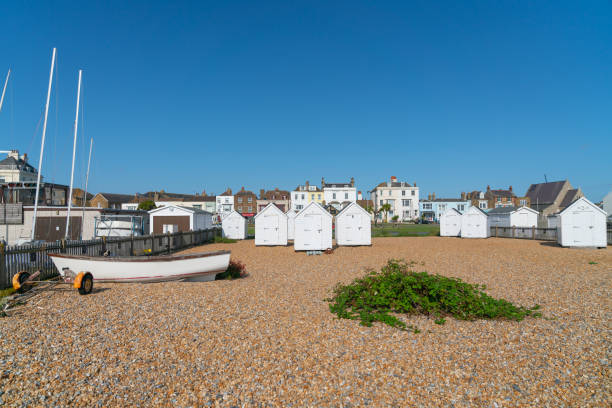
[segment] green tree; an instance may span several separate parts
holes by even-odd
[[[149,211],[156,208],[155,202],[151,200],[147,200],[140,203],[139,202],[138,209],[140,210]]]
[[[373,214],[374,222],[375,227],[377,224],[378,217],[377,216],[380,212],[380,210],[376,210],[373,206],[368,206],[366,209],[369,213]]]
[[[388,203],[384,204],[383,204],[380,209],[384,214],[385,223],[386,222],[388,222],[388,214],[390,210],[391,212],[391,205]]]

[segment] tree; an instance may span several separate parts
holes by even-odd
[[[384,204],[383,204],[380,209],[385,215],[385,221],[388,222],[388,214],[390,210],[391,212],[391,205],[388,203]]]
[[[395,223],[397,223],[399,219],[399,217],[400,216],[396,215],[392,217],[392,221]]]
[[[151,200],[147,200],[140,203],[139,202],[138,209],[140,210],[149,211],[156,208],[155,202]]]
[[[378,218],[377,216],[380,212],[380,210],[376,210],[373,206],[369,206],[365,209],[370,213],[373,214],[374,220],[374,224],[376,227]]]

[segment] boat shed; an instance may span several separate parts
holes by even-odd
[[[287,228],[288,224],[287,215],[282,211],[273,203],[270,203],[255,215],[255,246],[272,246],[287,245]]]
[[[212,214],[203,210],[194,208],[175,205],[169,205],[154,209],[149,211],[150,221],[150,233],[153,234],[171,233],[200,230],[212,228]]]
[[[297,214],[298,213],[291,209],[290,210],[286,212],[288,223],[287,234],[288,240],[294,240],[295,236],[295,218]]]
[[[247,233],[247,220],[240,214],[234,210],[225,215],[222,220],[222,229],[223,237],[231,239],[235,239],[240,240],[246,239]]]
[[[311,202],[295,216],[295,228],[294,249],[297,251],[303,250],[310,251],[320,251],[332,248],[332,215],[316,202]]]
[[[523,206],[518,208],[513,206],[507,207],[499,207],[489,210],[487,213],[489,217],[489,223],[491,227],[510,227],[533,228],[537,227],[538,223],[538,218],[539,212],[528,207]]]
[[[471,206],[462,214],[461,223],[461,238],[488,238],[490,234],[489,222],[487,213],[475,206]]]
[[[461,231],[462,215],[458,210],[454,208],[450,208],[441,215],[440,216],[440,236],[457,237],[461,235]]]
[[[336,217],[336,244],[344,246],[352,246],[371,245],[371,221],[370,214],[357,203],[353,202],[345,206]]]
[[[557,231],[558,243],[564,247],[597,247],[602,248],[607,246],[606,223],[606,213],[600,208],[584,197],[581,197],[575,201],[558,214],[558,224]]]

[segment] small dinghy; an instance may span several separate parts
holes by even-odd
[[[214,280],[216,274],[227,270],[230,258],[230,251],[208,252],[178,255],[119,257],[87,256],[60,254],[48,254],[63,278],[71,279],[73,274],[77,274],[81,272],[90,273],[96,282],[156,282],[189,279],[193,279],[201,281]]]

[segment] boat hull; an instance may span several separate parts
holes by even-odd
[[[67,269],[75,273],[84,272],[89,272],[93,275],[94,281],[101,282],[156,282],[187,279],[201,281],[214,280],[216,274],[227,270],[230,258],[230,251],[218,251],[204,253],[173,256],[132,257],[95,257],[58,254],[49,254],[58,271],[64,276]]]

